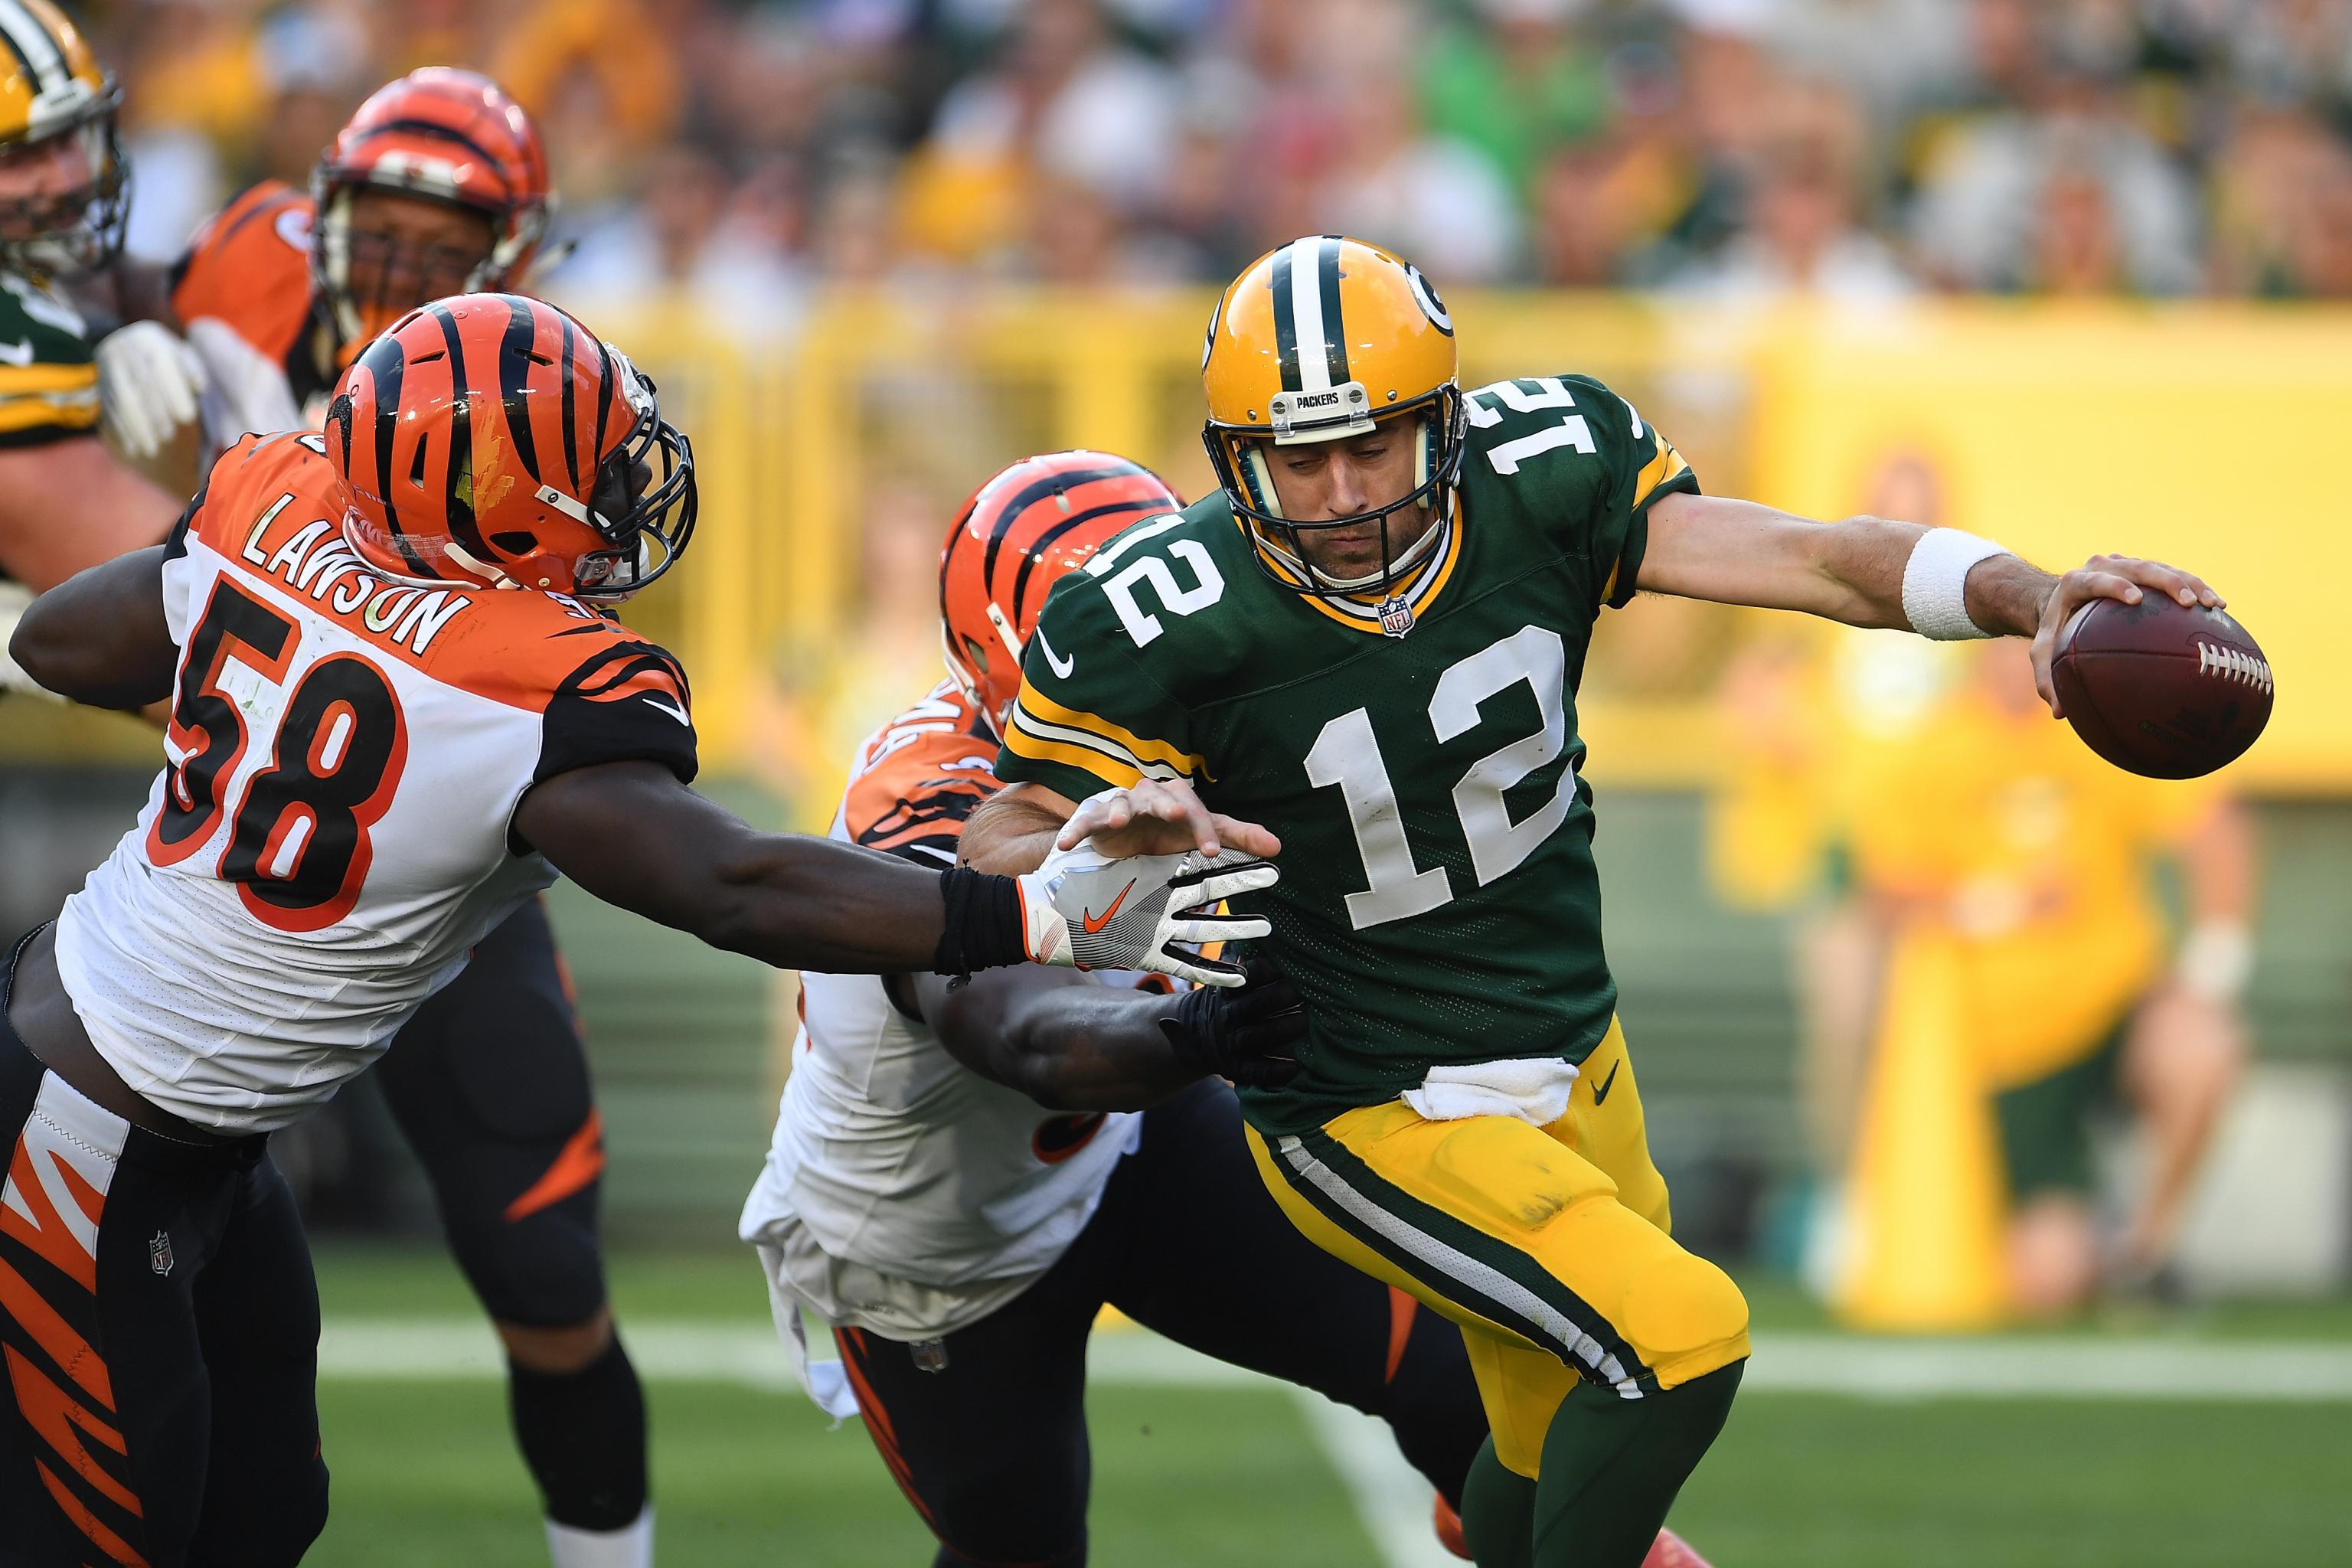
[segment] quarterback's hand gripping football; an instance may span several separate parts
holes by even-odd
[[[2130,605],[2139,603],[2147,592],[2162,594],[2183,606],[2222,607],[2227,602],[2199,576],[2162,563],[2118,555],[2099,555],[2061,577],[2048,595],[2032,638],[2031,653],[2037,689],[2054,717],[2066,717],[2051,675],[2059,637],[2068,621],[2082,606],[2107,597]]]
[[[1238,989],[1197,987],[1181,996],[1175,1016],[1161,1019],[1160,1027],[1181,1059],[1204,1075],[1213,1074],[1245,1087],[1276,1087],[1295,1078],[1301,1068],[1290,1050],[1307,1032],[1307,1022],[1301,1000],[1270,956],[1259,955],[1245,962],[1246,984]]]
[[[1083,969],[1156,971],[1211,986],[1239,986],[1245,977],[1242,967],[1183,951],[1181,945],[1246,940],[1269,934],[1266,920],[1213,912],[1223,900],[1276,885],[1279,872],[1268,862],[1229,856],[1213,859],[1194,850],[1180,854],[1111,858],[1088,843],[1054,852],[1036,870],[1018,879],[1027,957],[1034,963]]]
[[[204,361],[184,338],[156,321],[142,321],[123,326],[100,341],[94,353],[100,375],[102,416],[107,429],[125,456],[141,462],[154,457],[172,441],[177,429],[197,419],[201,396],[210,384]]]

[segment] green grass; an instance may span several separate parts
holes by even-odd
[[[748,1246],[723,1250],[632,1251],[608,1260],[608,1285],[624,1324],[632,1317],[769,1320],[769,1306],[758,1263]],[[334,1243],[315,1246],[313,1255],[326,1317],[376,1318],[465,1315],[475,1307],[454,1265],[444,1251],[403,1245]]]
[[[1093,1395],[1096,1562],[1153,1568],[1247,1563],[1313,1568],[1360,1568],[1374,1558],[1344,1496],[1287,1397],[1261,1392],[1109,1389]],[[800,1396],[689,1382],[651,1386],[662,1559],[695,1568],[793,1563],[793,1568],[919,1568],[931,1560],[931,1541],[856,1422],[836,1429]],[[528,1479],[506,1436],[502,1390],[489,1383],[326,1383],[321,1407],[334,1490],[330,1528],[308,1561],[331,1568],[407,1568],[419,1563],[465,1564],[468,1568],[545,1568],[545,1551]]]
[[[1940,1400],[1900,1404],[1751,1392],[1684,1496],[1674,1522],[1722,1568],[2186,1568],[2191,1564],[2343,1564],[2352,1561],[2352,1407],[2337,1405]],[[1344,1491],[1292,1400],[1268,1390],[1098,1386],[1089,1395],[1095,1443],[1094,1561],[1103,1568],[1365,1568],[1379,1563]],[[930,1541],[855,1422],[835,1429],[798,1394],[704,1383],[651,1384],[663,1562],[690,1568],[923,1568]],[[330,1381],[320,1390],[334,1515],[310,1562],[336,1568],[442,1563],[544,1568],[532,1490],[507,1435],[502,1390],[492,1381]],[[756,1271],[733,1253],[624,1256],[612,1271],[623,1320],[765,1318]],[[470,1308],[453,1269],[435,1253],[336,1247],[321,1252],[320,1284],[330,1317],[457,1316]],[[2242,1339],[2352,1339],[2352,1305],[2341,1301],[2219,1309],[2163,1324],[2221,1354]],[[1825,1326],[1799,1295],[1766,1281],[1751,1287],[1761,1327],[1786,1331]]]
[[[2352,1559],[2352,1503],[2346,1491],[2347,1413],[2342,1405],[1938,1401],[1900,1405],[1781,1394],[1741,1399],[1720,1441],[1684,1492],[1673,1522],[1722,1568],[2218,1568],[2222,1565],[2338,1567]]]

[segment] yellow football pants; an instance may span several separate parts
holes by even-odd
[[[1667,1190],[1648,1152],[1642,1107],[1621,1029],[1615,1025],[1583,1065],[1566,1115],[1545,1129],[1502,1115],[1433,1122],[1398,1100],[1351,1110],[1306,1135],[1248,1136],[1264,1181],[1292,1222],[1319,1246],[1371,1276],[1405,1290],[1462,1327],[1502,1464],[1520,1476],[1538,1477],[1543,1440],[1556,1409],[1580,1376],[1612,1386],[1627,1399],[1650,1395],[1727,1366],[1749,1354],[1747,1304],[1727,1274],[1670,1239]]]

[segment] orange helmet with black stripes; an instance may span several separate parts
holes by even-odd
[[[941,556],[940,588],[946,662],[955,682],[1000,731],[1021,687],[1021,657],[1053,584],[1125,529],[1144,518],[1181,510],[1182,502],[1158,476],[1129,459],[1094,450],[1070,450],[1027,458],[1001,470],[968,498],[951,527]]]
[[[521,106],[487,76],[451,67],[422,68],[380,89],[362,104],[312,171],[312,192],[317,208],[310,260],[317,295],[347,353],[419,304],[419,299],[361,298],[354,289],[354,259],[373,259],[378,278],[391,278],[390,258],[360,258],[373,237],[354,229],[352,212],[358,193],[374,189],[428,198],[481,214],[491,223],[490,247],[461,275],[464,291],[504,289],[520,279],[546,233],[551,202],[548,159],[539,132]],[[419,275],[431,276],[433,257],[414,258]]]
[[[350,493],[344,534],[387,578],[417,584],[459,582],[622,599],[661,575],[686,550],[698,507],[692,455],[686,437],[660,416],[652,382],[576,320],[551,305],[515,295],[475,294],[438,300],[415,311],[367,345],[340,382],[327,416],[326,447]]]

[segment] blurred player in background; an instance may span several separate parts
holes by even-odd
[[[106,266],[118,254],[127,206],[129,174],[115,135],[120,89],[71,23],[47,0],[0,0],[0,692],[37,690],[5,655],[5,642],[28,598],[90,565],[162,540],[180,509],[173,498],[114,458],[101,441],[100,379],[89,323],[60,286]]]
[[[205,459],[244,433],[317,427],[330,390],[361,346],[422,302],[463,292],[515,289],[526,280],[546,232],[552,201],[547,156],[538,130],[520,106],[488,79],[470,70],[428,66],[371,94],[320,158],[308,193],[268,180],[246,190],[198,231],[179,260],[158,277],[132,263],[114,269],[123,299],[185,333],[187,353],[150,353],[105,367],[124,390],[118,437],[133,458],[150,458],[170,443],[180,411],[200,405]]]
[[[1263,974],[1244,992],[1170,991],[1149,976],[1069,977],[1041,971],[982,977],[954,990],[930,975],[803,975],[803,1024],[768,1161],[741,1219],[768,1275],[780,1331],[814,1398],[836,1416],[859,1410],[893,1474],[940,1542],[936,1568],[1005,1563],[1076,1568],[1087,1560],[1089,1457],[1084,1399],[1087,1340],[1106,1301],[1175,1341],[1381,1415],[1451,1511],[1486,1426],[1458,1334],[1435,1315],[1317,1249],[1286,1223],[1255,1175],[1233,1090],[1211,1075],[1268,1082],[1296,1069],[1280,1057],[1305,1026],[1286,984]],[[1016,462],[979,488],[954,521],[940,567],[949,679],[862,746],[833,834],[929,866],[953,865],[965,816],[997,787],[991,770],[1018,685],[1021,651],[1052,586],[1130,524],[1180,509],[1162,481],[1130,460],[1076,450]],[[803,1306],[834,1329],[841,1362],[810,1365],[801,1341]]]
[[[533,121],[499,86],[474,72],[426,67],[373,93],[320,157],[308,194],[271,180],[246,191],[199,231],[180,260],[159,280],[133,263],[115,268],[118,294],[165,316],[117,332],[100,347],[108,416],[119,444],[140,459],[169,459],[179,421],[197,416],[204,462],[245,434],[319,428],[329,392],[361,346],[427,300],[512,283],[531,265],[551,203],[547,157]],[[483,941],[473,966],[420,1010],[378,1078],[396,1123],[425,1169],[455,1258],[498,1330],[508,1357],[510,1412],[521,1453],[541,1493],[557,1567],[648,1561],[653,1547],[644,1394],[610,1313],[596,1228],[604,1142],[570,980],[542,904],[532,900]]]
[[[1602,945],[1591,793],[1580,776],[1573,703],[1599,614],[1645,590],[1955,637],[2031,636],[2039,677],[2066,614],[2099,597],[2219,603],[2197,580],[2157,563],[2105,557],[2061,579],[1958,531],[1862,517],[1822,525],[1741,500],[1701,497],[1688,466],[1635,409],[1594,380],[1562,374],[1459,389],[1453,321],[1427,278],[1376,246],[1325,234],[1279,246],[1234,280],[1213,312],[1202,350],[1207,444],[1223,488],[1181,515],[1132,529],[1055,593],[1029,645],[996,773],[1014,785],[972,816],[964,853],[987,864],[1022,864],[1146,804],[1192,796],[1281,836],[1290,874],[1266,900],[1277,952],[1309,1013],[1296,1079],[1241,1089],[1254,1153],[1286,1214],[1320,1245],[1463,1324],[1494,1434],[1465,1491],[1468,1544],[1487,1567],[1635,1568],[1727,1415],[1748,1352],[1747,1305],[1727,1276],[1673,1241]]]
[[[698,510],[691,451],[627,359],[554,308],[511,295],[436,301],[373,342],[342,381],[325,432],[244,438],[224,457],[166,542],[84,572],[35,603],[11,644],[28,671],[62,696],[110,708],[173,699],[165,763],[140,819],[53,922],[25,936],[0,972],[0,1133],[13,1147],[0,1204],[0,1334],[12,1396],[0,1419],[0,1563],[291,1564],[323,1526],[327,1494],[314,1395],[319,1307],[299,1217],[265,1146],[386,1049],[415,1011],[467,968],[478,942],[561,873],[617,905],[779,966],[963,974],[1008,963],[1104,958],[1229,986],[1241,977],[1185,946],[1265,932],[1264,921],[1181,912],[1275,880],[1271,867],[1183,855],[1099,864],[1107,847],[1018,881],[953,868],[936,875],[848,845],[757,832],[686,788],[699,765],[684,670],[596,607],[628,596],[682,558]],[[643,1560],[635,1540],[560,1547],[572,1563]]]
[[[2081,1308],[2100,1285],[2147,1285],[2169,1260],[2186,1198],[2246,1056],[2239,1002],[2252,968],[2255,851],[2248,814],[2216,784],[2149,781],[2106,765],[2041,707],[2023,650],[2002,643],[1972,651],[1944,692],[1900,722],[1855,727],[1828,758],[1853,902],[1877,939],[1874,994],[1905,946],[1933,935],[1948,938],[1958,956],[1962,1015],[1957,1034],[1993,1105],[2010,1205],[2006,1247],[2010,1293],[2020,1312],[2041,1317]],[[2100,1246],[2093,1121],[2121,1100],[2136,1113],[2148,1146],[2145,1185],[2110,1247]],[[2174,949],[2155,870],[2168,857],[2184,869],[2186,938]]]

